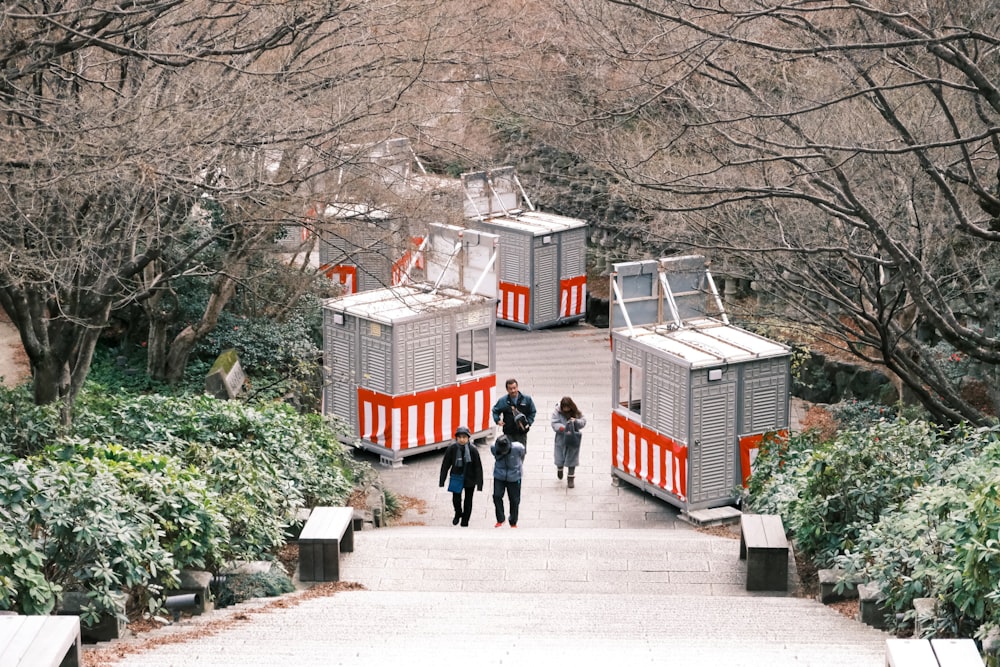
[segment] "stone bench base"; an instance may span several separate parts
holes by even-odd
[[[789,547],[780,516],[773,515],[744,514],[741,518],[740,558],[747,560],[747,570],[746,591],[788,591],[788,567]]]
[[[349,507],[315,507],[311,513],[299,537],[299,579],[304,582],[316,581],[321,582],[339,581],[339,553],[353,551],[354,519],[354,510]]]

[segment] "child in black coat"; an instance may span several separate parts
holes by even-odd
[[[452,500],[455,513],[452,523],[467,527],[472,511],[474,490],[483,490],[483,469],[479,452],[470,442],[471,434],[468,428],[462,426],[455,430],[455,441],[445,451],[440,472],[439,486],[444,488],[446,477],[463,476],[461,481],[455,479],[454,483],[449,482],[449,489],[452,493]],[[465,494],[464,503],[462,496],[463,490]]]

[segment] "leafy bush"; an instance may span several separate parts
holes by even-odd
[[[45,579],[45,558],[32,536],[29,521],[29,513],[34,491],[29,468],[24,462],[0,455],[0,561],[0,609],[20,611],[26,614],[49,614],[54,608],[61,586]]]
[[[925,422],[902,422],[879,422],[866,431],[843,431],[832,441],[816,448],[804,465],[800,499],[792,505],[789,523],[799,547],[822,567],[828,567],[838,553],[853,548],[862,530],[880,519],[883,513],[894,510],[918,488],[940,477],[943,468],[953,460],[948,444],[950,438]]]
[[[947,452],[942,458],[948,461],[935,483],[919,488],[894,512],[886,514],[880,521],[862,532],[855,548],[838,557],[836,562],[849,571],[881,583],[887,608],[902,615],[908,625],[913,619],[912,604],[916,597],[931,597],[937,600],[936,616],[930,634],[945,637],[983,635],[991,628],[1000,628],[1000,600],[996,588],[1000,575],[1000,449],[995,429],[959,429],[954,430]]]
[[[337,434],[345,434],[343,423],[328,421],[317,415],[298,415],[292,407],[279,403],[252,405],[237,401],[221,401],[205,395],[186,398],[140,396],[123,401],[111,396],[86,396],[80,400],[72,429],[82,438],[101,438],[180,458],[184,465],[200,469],[229,522],[229,541],[226,547],[227,558],[258,558],[284,543],[285,528],[295,519],[296,510],[303,506],[343,504],[354,484],[353,460],[346,454]]]
[[[867,400],[850,399],[832,405],[829,409],[840,430],[853,430],[862,431],[880,422],[893,421],[897,418],[896,409]]]
[[[1000,596],[995,587],[1000,578],[1000,428],[957,427],[944,431],[922,421],[890,421],[854,401],[841,414],[849,424],[873,423],[866,428],[842,431],[825,441],[817,428],[782,440],[764,440],[743,501],[755,511],[781,514],[794,536],[797,549],[821,567],[836,565],[881,585],[891,620],[900,614],[906,624],[913,621],[912,603],[917,596],[937,599],[937,614],[932,631],[936,636],[983,636],[990,628],[1000,628]]]
[[[179,460],[173,457],[127,449],[119,445],[97,446],[85,440],[77,443],[63,441],[52,454],[65,456],[68,451],[75,451],[74,459],[85,466],[84,474],[91,471],[87,467],[105,467],[117,480],[122,489],[138,501],[156,522],[162,546],[171,553],[176,567],[180,569],[202,569],[213,568],[220,564],[227,553],[227,545],[230,540],[228,528],[229,521],[223,513],[217,494],[211,492],[202,472],[192,467],[181,467]]]
[[[242,574],[229,575],[220,579],[214,590],[216,599],[214,604],[220,608],[230,606],[250,599],[266,597],[273,597],[294,591],[294,585],[288,576],[279,564],[273,563],[268,573]]]
[[[189,567],[214,569],[231,558],[267,559],[285,542],[285,531],[302,505],[344,504],[358,478],[369,473],[370,466],[355,463],[338,439],[345,426],[316,415],[302,416],[281,402],[256,405],[201,396],[186,398],[85,393],[78,400],[76,418],[65,434],[49,441],[41,454],[23,459],[0,455],[0,516],[5,532],[0,544],[0,607],[28,613],[50,612],[61,590],[82,590],[92,599],[88,621],[101,612],[116,609],[116,597],[124,591],[134,606],[156,607],[160,591],[174,582],[178,568]],[[56,434],[57,413],[40,413],[41,423],[33,426],[38,433]]]
[[[765,437],[760,444],[752,473],[742,494],[742,504],[757,513],[776,514],[782,516],[787,525],[793,503],[798,499],[804,480],[801,475],[805,465],[812,453],[816,438],[814,432],[793,433],[788,439],[771,436]]]
[[[91,601],[81,617],[84,623],[94,624],[104,612],[117,612],[117,598],[121,593],[143,599],[157,594],[163,584],[173,583],[177,574],[173,555],[160,542],[162,531],[155,517],[140,499],[129,493],[102,460],[74,457],[68,460],[47,460],[39,458],[4,467],[4,492],[24,495],[24,502],[17,510],[20,520],[13,526],[23,559],[33,551],[41,556],[44,576],[53,597],[41,600],[44,589],[36,579],[37,571],[20,580],[19,588],[27,594],[9,600],[10,607],[27,613],[50,610],[58,591],[83,591]]]
[[[60,430],[57,404],[38,406],[33,403],[29,385],[25,384],[17,388],[8,388],[0,385],[0,458],[5,453],[20,457],[29,456],[39,451],[56,437]]]

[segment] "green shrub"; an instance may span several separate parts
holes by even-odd
[[[103,460],[75,458],[62,461],[37,459],[29,472],[33,496],[27,515],[27,537],[44,556],[46,580],[66,591],[84,591],[92,602],[81,618],[87,625],[96,622],[102,613],[117,612],[116,597],[122,593],[138,600],[156,596],[163,585],[176,582],[175,560],[160,542],[162,532],[156,519],[139,499],[129,493]]]
[[[215,605],[220,608],[230,606],[250,599],[276,596],[295,591],[292,581],[284,571],[280,564],[274,563],[268,573],[242,574],[228,575],[220,580],[215,589]]]
[[[897,417],[895,408],[890,407],[867,400],[849,399],[830,406],[829,410],[837,423],[839,430],[848,430],[863,431],[880,422],[893,422]]]
[[[59,435],[60,429],[57,404],[38,406],[34,404],[29,384],[14,388],[0,387],[0,456],[6,453],[19,457],[29,456],[37,452]]]
[[[61,590],[85,591],[92,600],[87,619],[117,608],[115,597],[124,591],[134,608],[139,605],[155,611],[161,590],[174,582],[179,567],[214,568],[228,559],[269,559],[285,541],[286,530],[302,505],[344,505],[357,479],[370,473],[370,466],[355,463],[340,441],[345,425],[314,415],[302,416],[281,402],[256,405],[201,396],[184,398],[153,395],[96,394],[88,389],[80,396],[76,417],[67,434],[56,438],[58,413],[38,413],[37,433],[46,435],[47,445],[40,454],[26,459],[0,455],[0,513],[5,537],[0,543],[0,607],[33,614],[50,612]]]
[[[982,635],[990,628],[1000,627],[1000,602],[995,583],[1000,580],[1000,446],[995,429],[974,429],[958,428],[950,434],[951,439],[939,459],[944,462],[937,480],[918,489],[901,506],[861,533],[856,547],[837,558],[837,563],[846,569],[881,584],[887,607],[895,613],[902,614],[906,625],[913,621],[912,603],[916,597],[930,597],[937,600],[936,616],[931,626],[931,636],[948,637]]]
[[[300,415],[290,406],[280,403],[249,404],[239,401],[222,401],[206,395],[191,397],[138,396],[123,400],[110,396],[88,396],[82,399],[72,428],[80,438],[101,438],[180,458],[181,463],[201,471],[229,522],[229,541],[226,547],[226,558],[260,559],[284,542],[285,529],[294,521],[297,510],[303,506],[344,504],[354,484],[353,459],[347,455],[340,439],[345,427],[342,423],[324,420],[320,415]]]
[[[51,613],[62,589],[60,585],[47,580],[45,573],[45,557],[34,540],[29,519],[29,511],[35,491],[27,464],[9,457],[0,456],[0,550],[0,609],[35,615]]]
[[[137,500],[157,524],[161,545],[170,552],[178,569],[213,569],[224,560],[229,542],[228,519],[223,514],[217,494],[210,491],[204,473],[191,466],[182,467],[178,459],[169,456],[126,449],[119,445],[94,445],[85,440],[77,443],[61,443],[52,454],[65,456],[68,451],[74,451],[78,461],[85,463],[90,459],[95,467],[105,467],[118,481],[124,491]]]
[[[781,438],[770,435],[762,440],[746,489],[742,491],[742,504],[756,513],[779,514],[787,522],[791,514],[791,506],[799,496],[804,479],[802,475],[803,467],[817,445],[815,433],[795,433],[787,438]]]
[[[853,549],[862,530],[878,521],[885,512],[894,510],[918,488],[939,478],[943,470],[954,458],[948,445],[950,436],[937,430],[927,422],[879,422],[866,431],[841,431],[833,441],[817,447],[799,472],[803,480],[799,499],[792,504],[788,523],[795,536],[797,546],[821,567],[828,567],[839,552]]]

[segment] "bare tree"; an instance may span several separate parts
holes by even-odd
[[[152,362],[166,376],[176,376],[196,339],[210,327],[238,281],[246,280],[247,258],[288,221],[298,221],[306,209],[305,184],[333,167],[331,147],[359,138],[374,139],[392,135],[405,97],[434,53],[432,27],[425,22],[426,3],[268,2],[251,5],[213,0],[120,2],[72,0],[54,5],[27,1],[6,3],[0,11],[0,146],[0,304],[18,327],[32,368],[36,402],[64,401],[66,419],[88,371],[95,345],[113,310],[129,303],[147,302],[153,314],[169,297],[170,281],[185,272],[206,271],[218,276],[203,320],[181,333],[168,354],[162,329],[154,340],[159,352]],[[197,216],[198,203],[212,202],[222,216]],[[205,250],[223,248],[219,265],[204,265]]]
[[[887,366],[940,420],[988,422],[997,414],[998,311],[1000,216],[1000,68],[997,6],[984,0],[960,3],[943,0],[898,3],[864,0],[785,2],[635,2],[623,0],[568,0],[558,6],[573,31],[554,37],[543,82],[524,80],[499,92],[501,102],[548,125],[547,141],[569,147],[615,175],[617,185],[655,221],[647,231],[652,239],[706,248],[732,272],[750,277],[781,301],[781,315],[825,332],[859,357]],[[958,367],[978,373],[980,383],[963,382]],[[558,59],[573,65],[559,70]]]

